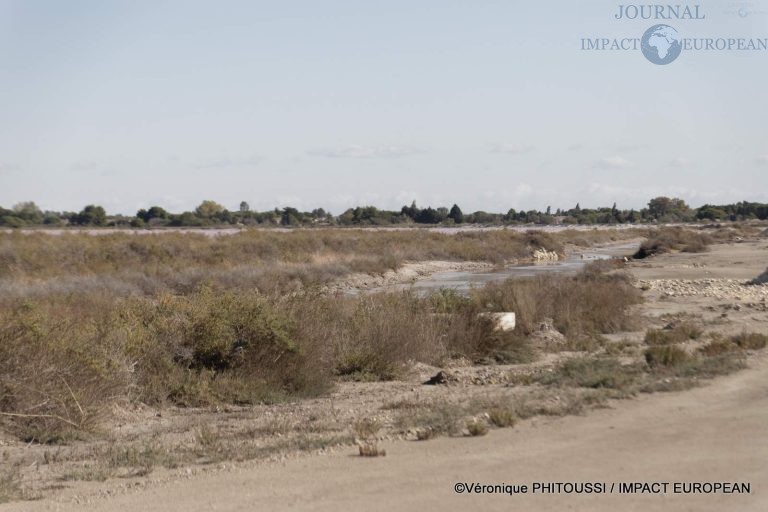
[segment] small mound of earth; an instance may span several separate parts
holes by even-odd
[[[545,318],[538,325],[535,332],[531,334],[530,339],[534,344],[535,346],[548,347],[563,345],[566,341],[566,337],[555,328],[553,324],[553,319],[549,318]]]
[[[759,235],[759,236],[764,238],[768,237],[768,229],[764,229]]]

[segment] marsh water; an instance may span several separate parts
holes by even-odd
[[[594,261],[629,256],[634,253],[638,246],[638,242],[625,243],[613,244],[602,247],[592,248],[571,254],[562,260],[554,262],[544,262],[509,265],[501,268],[479,271],[453,271],[437,272],[423,279],[418,280],[412,283],[395,285],[378,288],[370,291],[412,290],[420,294],[428,294],[439,289],[450,288],[466,294],[470,289],[480,287],[488,283],[503,281],[511,278],[528,277],[545,274],[574,274],[582,269],[589,263]]]

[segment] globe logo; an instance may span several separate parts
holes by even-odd
[[[668,25],[661,24],[650,27],[644,34],[641,39],[641,50],[645,57],[651,62],[658,65],[666,65],[676,60],[679,56],[682,50],[681,39],[676,29]]]

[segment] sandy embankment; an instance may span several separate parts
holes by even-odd
[[[422,261],[418,262],[407,262],[401,267],[396,270],[391,270],[379,275],[357,273],[346,276],[338,280],[327,287],[328,291],[350,292],[356,290],[364,290],[411,283],[421,279],[425,279],[438,272],[464,272],[488,270],[494,268],[493,264],[485,262],[469,261]]]

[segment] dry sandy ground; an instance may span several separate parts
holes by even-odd
[[[306,455],[279,462],[248,463],[179,478],[159,479],[150,484],[129,488],[119,482],[77,482],[66,493],[39,501],[0,505],[0,511],[43,510],[334,510],[587,510],[591,511],[638,510],[768,511],[768,354],[750,356],[748,369],[688,391],[656,394],[611,403],[611,408],[592,411],[586,415],[557,418],[536,417],[510,429],[495,430],[480,438],[442,438],[425,442],[399,440],[382,444],[388,456],[369,459],[357,457],[354,448],[343,448],[324,455]],[[768,333],[768,315],[760,298],[744,297],[745,289],[722,289],[719,295],[706,294],[694,286],[679,288],[684,283],[706,279],[748,281],[768,266],[768,241],[715,246],[710,253],[665,255],[630,265],[634,276],[643,281],[669,280],[664,286],[647,289],[642,314],[657,317],[663,314],[685,312],[701,315],[709,329],[736,332],[745,329]],[[751,484],[752,494],[663,495],[583,494],[457,495],[453,487],[458,482],[493,484],[532,484],[536,482],[651,482],[743,482]],[[409,392],[412,383],[367,384],[388,395]],[[364,400],[357,386],[353,400]],[[353,388],[341,386],[341,396]],[[114,494],[105,497],[104,488]]]

